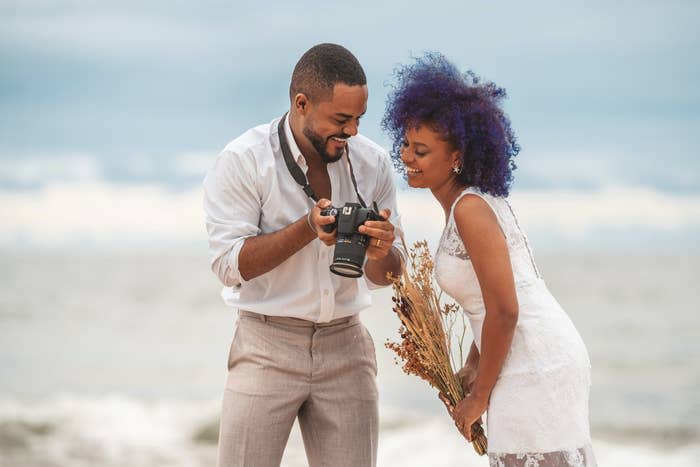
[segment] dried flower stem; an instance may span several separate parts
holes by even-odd
[[[433,279],[434,263],[426,240],[415,243],[409,254],[410,268],[405,268],[401,276],[397,278],[393,277],[394,303],[393,309],[401,321],[399,333],[402,340],[398,343],[389,341],[384,345],[395,352],[403,362],[402,368],[405,373],[415,375],[423,379],[440,392],[454,406],[464,398],[462,386],[456,374],[463,362],[463,345],[466,332],[466,324],[464,316],[457,305],[451,303],[441,306],[442,292]],[[474,423],[471,428],[474,449],[480,456],[486,452],[487,442],[481,425]],[[457,316],[461,317],[461,329],[457,330],[459,337],[457,343],[453,341]],[[454,347],[456,348],[459,360],[455,362]]]

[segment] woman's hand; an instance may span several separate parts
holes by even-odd
[[[456,375],[461,383],[463,391],[465,395],[471,393],[473,385],[477,375],[477,368],[470,365],[466,365],[458,371]]]
[[[459,430],[468,441],[472,442],[472,436],[471,427],[473,423],[483,424],[481,417],[486,411],[488,406],[488,400],[480,398],[472,394],[467,394],[457,405],[451,412],[451,414]]]
[[[473,385],[477,375],[477,368],[471,365],[466,365],[455,374],[461,382],[465,398],[458,403],[456,407],[452,405],[444,394],[440,393],[439,397],[446,407],[455,422],[455,424],[460,432],[468,441],[472,442],[471,429],[472,423],[484,424],[481,415],[486,411],[488,404],[488,399],[483,400],[475,395],[471,394]]]
[[[488,401],[483,401],[469,394],[454,407],[443,393],[439,393],[439,397],[446,407],[453,419],[460,433],[469,441],[473,441],[472,438],[471,426],[476,422],[480,425],[484,423],[481,416],[486,410],[488,405]]]

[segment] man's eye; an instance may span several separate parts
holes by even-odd
[[[428,153],[426,152],[417,152],[416,150],[415,154],[416,156],[421,157],[426,155]]]
[[[402,146],[403,147],[405,148],[409,146],[408,142],[405,140],[401,142]]]

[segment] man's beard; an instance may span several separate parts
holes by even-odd
[[[320,156],[322,161],[326,163],[331,163],[336,162],[341,159],[345,151],[345,148],[339,148],[337,152],[333,155],[329,154],[326,149],[329,138],[325,140],[320,136],[309,128],[305,126],[303,129],[303,133],[311,143],[314,148]],[[348,135],[333,135],[333,136],[347,139]]]

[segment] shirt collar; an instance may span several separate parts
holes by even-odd
[[[290,120],[289,113],[285,118],[284,127],[285,135],[286,135],[290,150],[297,163],[301,166],[305,167],[306,163],[305,159],[298,146],[293,135],[289,121]]]

